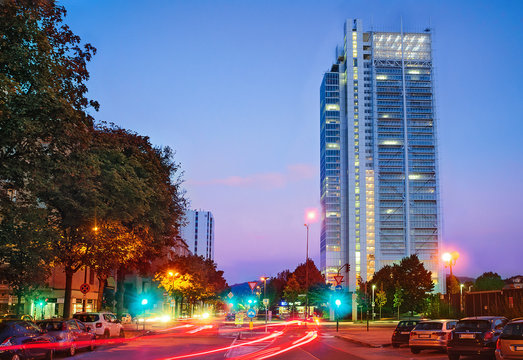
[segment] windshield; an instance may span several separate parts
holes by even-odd
[[[457,331],[462,331],[481,332],[490,330],[490,322],[487,320],[464,320],[458,322],[455,329]]]
[[[39,323],[40,328],[44,330],[51,331],[61,331],[63,328],[63,322],[59,322],[53,321],[55,322],[45,322]]]
[[[74,318],[81,321],[85,323],[85,322],[89,323],[90,322],[95,322],[99,320],[99,315],[97,314],[77,314],[73,315]]]
[[[418,322],[412,321],[400,321],[398,324],[398,328],[410,327],[414,327],[417,323]]]
[[[443,326],[443,324],[442,323],[434,322],[428,322],[426,323],[419,323],[415,328],[415,330],[441,330]]]

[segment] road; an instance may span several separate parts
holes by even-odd
[[[192,333],[187,329],[158,333],[154,335],[129,339],[122,343],[99,346],[94,352],[82,351],[74,357],[79,360],[98,359],[131,360],[136,359],[166,360],[187,359],[224,359],[247,360],[261,359],[288,360],[314,360],[318,359],[339,360],[353,359],[357,360],[364,359],[374,360],[415,359],[447,360],[446,354],[435,351],[424,351],[420,354],[415,355],[411,353],[408,347],[396,349],[390,347],[378,348],[370,348],[352,343],[335,337],[333,332],[294,326],[272,328],[268,333],[264,333],[263,329],[254,330],[254,334],[238,337],[238,333],[233,329],[206,329]]]

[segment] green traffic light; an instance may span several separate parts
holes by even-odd
[[[147,305],[148,301],[147,298],[143,298],[145,299],[142,299],[141,304],[143,305]]]
[[[336,299],[335,302],[336,305],[339,306],[341,305],[341,300],[340,299]]]

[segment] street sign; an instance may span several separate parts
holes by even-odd
[[[230,298],[228,299],[230,299],[235,295],[231,292],[229,292],[227,296]]]
[[[268,306],[269,304],[269,299],[268,298],[264,298],[263,301],[264,306]]]
[[[342,291],[342,289],[343,289],[341,285],[337,285],[335,288],[336,291]]]
[[[338,285],[342,282],[344,277],[340,275],[336,275],[338,276],[334,276],[334,280],[335,280],[337,285]]]
[[[244,314],[242,313],[236,313],[235,316],[235,325],[243,325],[244,319]]]
[[[247,316],[250,318],[252,318],[256,317],[256,310],[254,309],[249,309],[247,312]]]
[[[90,285],[88,283],[84,283],[80,286],[80,290],[83,294],[87,294],[90,290]]]
[[[248,282],[249,286],[251,290],[252,291],[253,291],[257,284],[257,282]]]

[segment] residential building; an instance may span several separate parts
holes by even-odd
[[[194,210],[187,210],[185,215],[186,223],[181,229],[181,236],[188,246],[189,250],[195,255],[202,256],[207,259],[214,260],[214,217],[210,211]]]
[[[436,119],[434,97],[434,70],[432,54],[432,33],[430,29],[414,32],[405,32],[399,23],[397,32],[364,30],[361,19],[350,19],[345,22],[343,45],[336,47],[335,58],[330,70],[324,74],[320,89],[320,121],[321,125],[320,166],[322,221],[320,244],[322,272],[330,283],[334,283],[334,277],[345,263],[351,266],[349,274],[343,269],[340,274],[349,277],[340,284],[352,291],[357,287],[358,279],[368,281],[382,266],[391,265],[412,254],[417,254],[427,269],[431,270],[436,291],[445,291],[445,277],[439,255],[441,240],[441,221],[439,193]]]

